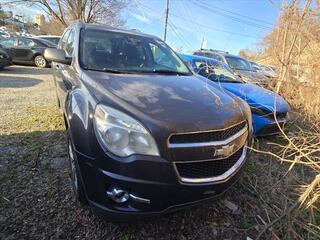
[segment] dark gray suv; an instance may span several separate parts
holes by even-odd
[[[57,49],[46,49],[45,57],[51,60],[56,87],[58,103],[62,110],[67,128],[69,157],[74,191],[78,201],[88,204],[100,215],[111,221],[124,221],[134,218],[161,214],[205,201],[216,197],[227,189],[236,181],[247,158],[247,147],[252,138],[252,128],[250,108],[240,99],[219,90],[218,86],[209,84],[204,77],[194,75],[172,49],[159,38],[145,34],[112,28],[106,26],[76,23],[66,29]]]

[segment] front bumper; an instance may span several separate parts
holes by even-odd
[[[252,120],[254,132],[254,135],[255,137],[272,135],[277,134],[281,131],[280,130],[278,124],[279,122],[280,127],[283,129],[285,125],[289,120],[289,118],[287,117],[277,119],[278,123],[275,120],[275,119],[269,116],[258,115],[258,114],[253,113],[252,116]]]
[[[110,158],[106,156],[102,159],[91,159],[79,153],[76,153],[79,164],[82,179],[86,179],[83,182],[88,201],[93,210],[99,215],[110,221],[127,221],[152,216],[156,216],[214,199],[220,195],[236,182],[240,174],[245,161],[234,173],[230,178],[225,181],[217,183],[186,184],[180,182],[175,171],[172,163],[158,157],[145,157],[131,156],[129,160],[125,162]],[[123,203],[116,203],[107,196],[107,191],[115,187],[123,189],[135,196],[150,200],[150,203],[144,203],[130,199]],[[98,163],[104,162],[104,164],[95,164]]]

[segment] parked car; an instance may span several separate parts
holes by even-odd
[[[58,45],[58,44],[60,40],[61,36],[53,35],[38,35],[40,36],[36,36],[36,38],[43,39],[47,41],[49,41],[56,45]]]
[[[270,75],[271,76],[273,77],[271,78],[276,78],[278,75],[276,67],[270,66],[260,65],[260,66],[264,72]]]
[[[249,62],[251,65],[251,67],[255,72],[263,74],[266,78],[272,78],[272,75],[267,72],[268,71],[265,71],[263,67],[257,63],[252,61],[249,61]]]
[[[47,67],[50,62],[43,56],[46,48],[53,48],[57,47],[49,41],[33,38],[27,37],[11,37],[9,38],[4,38],[0,39],[0,43],[3,47],[2,49],[8,53],[11,56],[13,63],[26,64],[33,64],[37,66],[42,68]]]
[[[59,104],[63,111],[68,133],[68,146],[73,186],[78,201],[89,204],[98,214],[111,221],[125,221],[129,219],[162,214],[214,198],[226,190],[236,181],[247,158],[247,145],[251,143],[252,129],[250,108],[244,101],[220,90],[215,86],[205,86],[205,78],[194,75],[173,50],[159,38],[134,31],[122,30],[101,25],[87,24],[77,22],[66,29],[57,49],[46,49],[45,57],[51,60]]]
[[[235,55],[233,55],[227,52],[217,50],[209,49],[201,49],[201,50],[194,52],[193,56],[194,55],[203,56],[215,59],[224,63],[230,67],[234,73],[236,75],[243,79],[243,81],[256,84],[260,86],[267,86],[269,81],[269,78],[265,77],[265,75],[254,70],[248,60],[245,59]]]
[[[252,112],[252,119],[255,136],[261,136],[279,133],[280,129],[278,123],[282,129],[289,119],[288,113],[290,112],[290,106],[282,97],[275,93],[266,89],[253,84],[244,82],[242,79],[234,75],[227,65],[219,61],[210,58],[192,55],[182,55],[181,56],[183,60],[188,62],[195,72],[207,78],[216,84],[224,90],[230,92],[239,97],[248,103]]]
[[[12,60],[10,56],[4,51],[1,49],[2,47],[0,44],[0,69],[1,69],[8,66],[12,65]]]

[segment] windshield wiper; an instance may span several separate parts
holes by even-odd
[[[99,69],[101,68],[96,68],[82,67],[86,70],[98,71],[102,72],[106,72],[119,74],[128,73],[132,73],[130,72],[117,70],[115,69],[105,68]]]
[[[149,72],[156,73],[166,74],[181,75],[190,75],[187,73],[181,72],[169,70],[161,69],[154,69],[151,71]]]

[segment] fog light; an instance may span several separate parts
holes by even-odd
[[[107,191],[107,196],[113,200],[114,202],[119,203],[123,203],[131,199],[131,200],[139,203],[150,204],[150,200],[148,199],[142,198],[127,192],[127,191],[117,188],[113,188],[109,191]]]
[[[108,197],[110,197],[114,202],[118,203],[122,203],[126,202],[129,198],[130,197],[128,192],[125,191],[121,189],[113,188],[112,190],[107,192]]]

